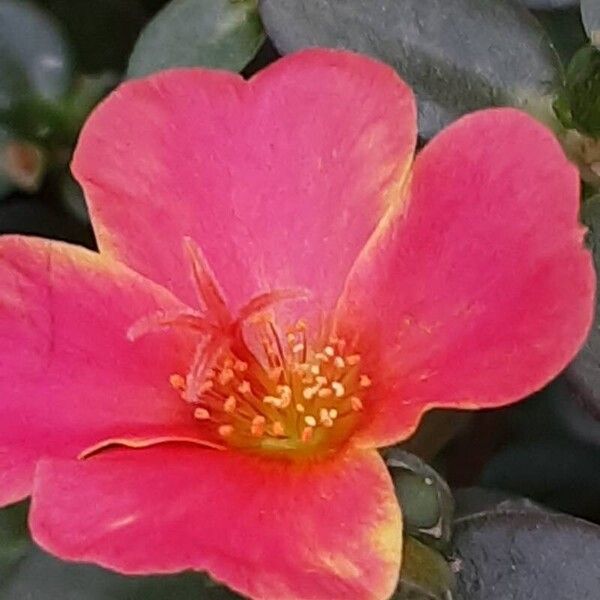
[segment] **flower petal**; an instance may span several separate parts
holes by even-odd
[[[182,240],[188,235],[201,247],[232,308],[237,309],[259,293],[279,288],[307,288],[331,307],[337,300],[347,273],[390,201],[397,197],[412,157],[416,134],[415,102],[411,91],[390,68],[365,57],[333,50],[309,50],[282,59],[246,83],[234,74],[196,69],[169,71],[123,85],[97,109],[83,130],[73,163],[74,174],[85,190],[100,248],[166,287],[192,305],[193,290],[189,282],[187,261],[183,261]]]
[[[242,453],[192,449],[176,445],[136,451],[121,450],[86,461],[46,461],[38,468],[30,521],[33,537],[43,548],[67,560],[90,561],[128,574],[167,573],[188,569],[205,570],[235,590],[256,600],[293,599],[328,600],[339,597],[348,600],[389,598],[394,589],[400,568],[402,530],[400,513],[389,474],[377,452],[353,450],[322,462],[298,463],[266,459]]]
[[[169,385],[169,374],[185,371],[193,351],[188,340],[172,331],[130,342],[126,336],[128,327],[142,314],[181,306],[170,293],[126,268],[95,253],[66,244],[15,236],[4,236],[0,242],[0,415],[0,506],[15,501],[29,494],[34,464],[42,456],[76,457],[83,450],[108,438],[130,437],[144,439],[171,434],[182,436],[198,432],[190,410]]]
[[[458,121],[432,141],[416,159],[406,214],[398,218],[390,218],[366,248],[350,277],[339,310],[340,330],[347,333],[359,331],[367,372],[371,371],[374,384],[365,403],[366,416],[362,442],[388,444],[410,435],[424,410],[432,407],[481,408],[505,405],[537,390],[563,369],[584,341],[592,316],[595,281],[590,254],[582,245],[584,230],[578,222],[579,182],[577,170],[567,160],[551,132],[523,113],[510,109],[481,111]]]

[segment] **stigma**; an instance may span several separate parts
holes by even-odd
[[[305,455],[334,450],[345,442],[358,423],[363,406],[364,393],[371,385],[371,380],[361,369],[361,356],[350,350],[344,340],[333,337],[313,348],[309,346],[305,324],[300,322],[283,333],[278,331],[274,322],[266,317],[248,325],[255,349],[244,338],[222,348],[210,363],[195,386],[196,394],[190,398],[185,376],[174,373],[170,379],[171,385],[189,405],[195,419],[205,427],[212,428],[226,445],[252,451]]]

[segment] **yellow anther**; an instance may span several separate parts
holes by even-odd
[[[304,405],[299,403],[298,402],[295,406],[297,412],[300,413],[304,413],[305,409]]]
[[[292,348],[292,352],[297,353],[301,353],[304,349],[305,348],[303,343],[296,343]]]
[[[273,434],[276,436],[285,436],[285,429],[282,423],[278,421],[274,421],[272,429],[273,429]]]
[[[210,419],[210,414],[208,410],[204,408],[196,408],[194,412],[194,417],[199,420],[206,420]]]
[[[213,388],[214,384],[212,380],[207,380],[202,383],[198,389],[198,392],[201,394]]]
[[[242,372],[246,372],[248,368],[248,364],[244,361],[236,360],[234,364],[234,369],[237,371]]]
[[[359,383],[360,387],[364,388],[368,388],[372,385],[372,381],[371,380],[367,375],[364,374],[360,376]]]
[[[335,355],[335,351],[333,347],[331,346],[326,346],[323,350],[324,354],[331,358],[332,357]]]
[[[310,368],[310,372],[314,375],[319,375],[320,371],[320,367],[317,365],[312,365]]]
[[[338,411],[334,408],[333,408],[329,410],[329,417],[332,419],[336,419],[338,415]]]
[[[335,381],[331,383],[331,387],[335,393],[336,397],[340,398],[344,396],[345,394],[345,388],[343,384],[339,382]]]
[[[234,427],[231,425],[221,425],[218,429],[218,433],[223,437],[228,437],[232,435],[234,431]]]
[[[317,425],[317,421],[314,416],[310,415],[308,415],[304,417],[304,421],[306,424],[307,425],[311,427],[315,427]]]
[[[278,407],[281,405],[281,399],[278,397],[268,395],[263,398],[263,403],[270,405],[272,405]]]
[[[302,394],[304,399],[307,400],[311,400],[315,395],[315,390],[312,388],[308,387],[303,390]]]
[[[325,420],[330,418],[328,409],[324,408],[321,408],[319,413],[320,419],[321,423],[322,422]]]
[[[359,354],[355,354],[350,356],[349,356],[345,359],[348,365],[353,366],[357,365],[360,362],[361,358]]]
[[[242,394],[246,394],[250,392],[251,391],[251,387],[249,382],[245,380],[238,386],[238,391]]]
[[[331,389],[327,388],[323,388],[319,390],[317,395],[318,395],[319,398],[325,398],[330,396],[334,393],[333,392]]]
[[[185,379],[182,375],[178,374],[172,374],[169,378],[170,385],[177,391],[183,391],[186,386]]]
[[[354,411],[358,411],[362,410],[363,406],[363,404],[359,397],[354,396],[350,398],[350,400],[351,406]]]
[[[235,397],[234,396],[230,396],[225,400],[224,405],[224,411],[230,414],[234,412],[235,412],[237,405],[237,401]]]
[[[316,359],[322,362],[326,362],[328,361],[328,357],[323,353],[322,352],[319,352],[315,353],[315,359]]]
[[[234,371],[229,368],[225,368],[219,375],[218,379],[220,384],[223,386],[225,386],[233,380],[234,376]]]
[[[334,360],[334,364],[337,368],[341,369],[345,368],[346,364],[344,360],[341,356],[336,356]]]
[[[326,385],[328,383],[328,379],[324,376],[317,376],[315,379],[316,383],[322,386]]]
[[[252,421],[251,427],[251,431],[252,435],[256,437],[260,437],[264,434],[266,421],[265,417],[258,415]]]
[[[296,336],[295,333],[291,332],[288,332],[286,336],[286,338],[289,344],[293,344],[296,340]]]

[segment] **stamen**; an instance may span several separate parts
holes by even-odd
[[[196,408],[194,411],[194,417],[199,420],[206,420],[210,419],[210,415],[209,411],[203,408]]]
[[[234,413],[237,407],[237,401],[235,397],[233,396],[228,396],[224,403],[223,407],[225,412],[230,414]]]
[[[331,387],[335,393],[336,397],[340,398],[344,396],[345,394],[345,388],[343,384],[337,381],[335,381],[331,383]]]
[[[364,374],[360,376],[359,384],[361,388],[368,388],[372,385],[372,381],[371,380],[367,375]]]
[[[305,424],[311,427],[315,427],[317,424],[317,422],[314,416],[308,415],[304,417]]]

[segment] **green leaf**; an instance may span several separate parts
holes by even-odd
[[[546,600],[597,600],[600,578],[600,527],[570,516],[531,510],[522,511],[516,510],[491,511],[480,512],[458,519],[455,523],[453,562],[458,581],[458,597],[473,600],[505,600],[509,599]]]
[[[13,187],[12,183],[9,180],[0,163],[0,200],[10,192]],[[4,151],[4,147],[9,140],[10,136],[7,130],[0,126],[0,158]]]
[[[554,10],[567,8],[579,5],[579,0],[518,0],[523,4],[529,9],[538,10]]]
[[[581,12],[578,4],[570,8],[564,10],[550,11],[535,11],[534,14],[543,26],[562,60],[563,64],[568,65],[576,51],[588,42],[587,36],[581,20]]]
[[[571,61],[567,70],[564,87],[555,105],[555,109],[566,125],[572,127],[585,134],[594,138],[600,137],[600,49],[589,45],[582,48],[576,53]]]
[[[595,45],[600,45],[600,3],[596,0],[581,0],[581,10],[583,23],[590,38]]]
[[[443,548],[447,546],[450,540],[454,506],[454,502],[449,487],[437,472],[417,457],[409,453],[393,447],[386,453],[385,460],[393,479],[397,497],[402,509],[405,530],[407,534],[418,538],[424,542],[439,548]]]
[[[0,511],[0,599],[7,600],[162,600],[188,600],[193,597],[205,600],[240,600],[240,596],[215,583],[206,576],[198,573],[186,573],[172,576],[128,577],[94,566],[64,562],[47,554],[33,544],[28,535],[26,522],[28,503],[21,503]]]
[[[404,0],[348,0],[333,2],[326,0],[261,0],[260,10],[267,33],[281,53],[287,53],[310,46],[323,46],[344,48],[365,53],[392,65],[415,90],[419,101],[420,134],[427,138],[461,115],[482,107],[509,105],[523,108],[552,123],[550,103],[562,79],[560,61],[541,26],[525,7],[505,0]]]
[[[172,67],[200,66],[239,72],[253,59],[264,40],[264,33],[257,9],[257,0],[172,0],[156,16],[143,31],[136,44],[129,63],[128,78],[135,78]]]
[[[57,100],[65,94],[71,82],[72,68],[69,50],[56,24],[49,15],[26,0],[3,0],[0,4],[0,110],[7,110],[12,103],[32,94],[48,101]]]
[[[28,550],[30,545],[27,527],[27,520],[28,504],[25,502],[0,510],[0,582],[4,580],[21,558],[25,555]]]
[[[39,0],[37,1],[56,17],[64,27],[73,47],[78,69],[88,74],[95,74],[111,69],[121,72],[125,70],[129,56],[145,20],[146,13],[138,0]]]
[[[205,600],[235,600],[241,597],[226,589],[213,585],[203,575],[194,573],[161,577],[127,577],[90,565],[81,565],[63,562],[31,546],[28,553],[19,562],[17,566],[8,577],[0,582],[0,597],[4,600],[112,600],[186,600],[192,598],[201,598]]]
[[[574,426],[579,430],[583,429],[587,436],[592,437],[596,443],[600,444],[600,297],[596,298],[595,320],[586,342],[574,361],[569,366],[565,374],[571,389],[575,394],[578,406],[574,405],[573,410],[577,410],[581,415],[575,416]],[[600,274],[600,193],[586,200],[583,206],[582,213],[583,220],[589,228],[588,243],[593,253],[596,272]]]
[[[454,576],[449,564],[441,554],[418,541],[410,537],[406,537],[404,543],[402,565],[398,589],[391,600],[452,600],[456,584]]]

